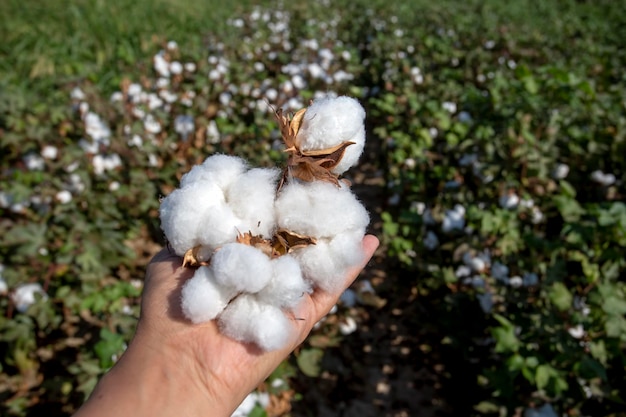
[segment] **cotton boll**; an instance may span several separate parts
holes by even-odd
[[[203,216],[198,218],[198,225],[197,225],[199,236],[198,240],[200,245],[209,246],[206,248],[215,250],[227,243],[234,242],[239,232],[244,226],[241,220],[233,212],[230,206],[226,205],[213,207],[211,211],[203,212]]]
[[[217,184],[223,190],[229,186],[241,175],[246,171],[247,165],[244,159],[232,156],[218,154],[209,157],[200,165],[196,165],[186,174],[181,178],[180,187],[184,187],[194,182],[209,180]]]
[[[255,344],[264,351],[276,350],[285,346],[288,342],[291,329],[291,322],[279,308],[259,301],[255,295],[247,294],[241,294],[229,304],[219,318],[220,329],[223,334],[231,338],[242,342]]]
[[[273,271],[272,265],[269,257],[259,250],[251,246],[238,243],[229,243],[224,245],[213,255],[210,266],[215,276],[216,281],[222,285],[231,287],[239,291],[251,293],[255,293],[263,289],[270,281]]]
[[[175,190],[161,202],[160,211],[161,227],[176,254],[182,256],[188,250],[200,244],[215,244],[221,241],[224,233],[228,232],[232,236],[236,236],[236,224],[232,224],[235,219],[233,214],[228,212],[228,207],[226,207],[223,192],[214,183],[206,181],[192,182],[186,187]],[[219,228],[210,232],[216,235],[212,238],[201,239],[201,232],[214,224]],[[214,216],[213,222],[209,216]]]
[[[248,171],[237,178],[230,186],[226,192],[226,200],[233,211],[243,222],[245,229],[240,232],[250,231],[255,235],[270,236],[275,226],[274,201],[277,181],[281,170],[275,169],[254,168]]]
[[[229,302],[238,293],[234,289],[220,285],[216,282],[210,267],[202,266],[196,270],[194,276],[182,287],[181,305],[184,315],[194,323],[200,323],[209,321],[215,318],[222,312]]]
[[[362,241],[365,234],[365,229],[363,228],[341,233],[330,240],[329,246],[333,254],[341,259],[341,264],[343,268],[355,266],[361,263],[364,259],[364,254],[362,246]]]
[[[262,302],[282,308],[290,309],[295,307],[302,298],[304,294],[310,292],[310,286],[303,278],[302,272],[298,261],[290,255],[285,255],[272,260],[273,274],[267,286],[257,294],[258,299]]]
[[[331,148],[347,141],[355,142],[355,144],[348,146],[342,159],[332,172],[339,175],[355,164],[363,151],[365,140],[365,129],[364,125],[365,111],[357,100],[346,96],[334,98],[325,98],[317,100],[307,109],[298,133],[296,137],[296,145],[303,151],[318,150]]]
[[[369,222],[369,216],[367,212],[347,186],[338,187],[331,183],[319,181],[304,183],[293,181],[282,189],[275,203],[278,226],[298,233],[316,237],[331,237],[346,231],[364,229]]]
[[[341,285],[344,271],[336,265],[337,258],[332,253],[327,242],[322,241],[315,245],[309,246],[300,250],[294,255],[300,263],[303,273],[307,279],[311,281],[314,286],[330,292],[337,290]]]
[[[313,285],[326,291],[333,292],[339,290],[343,284],[346,271],[349,267],[354,266],[361,262],[364,256],[362,245],[363,232],[357,231],[355,232],[339,235],[333,239],[320,239],[316,244],[294,251],[293,255],[300,263],[301,268],[305,278],[311,281]]]
[[[21,284],[15,288],[14,292],[11,294],[11,298],[17,310],[22,313],[26,312],[30,306],[34,304],[37,300],[35,294],[39,294],[45,301],[48,297],[39,283],[24,283],[26,284]]]

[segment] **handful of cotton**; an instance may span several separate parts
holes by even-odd
[[[364,110],[356,100],[348,97],[319,99],[290,117],[278,109],[276,113],[289,157],[286,169],[251,168],[242,158],[223,155],[211,156],[183,176],[179,187],[162,201],[160,209],[161,226],[173,251],[182,258],[185,266],[196,268],[193,277],[183,286],[181,304],[184,315],[195,324],[216,319],[222,333],[238,341],[255,344],[263,350],[279,349],[288,342],[293,319],[284,314],[294,309],[304,294],[320,289],[328,291],[338,290],[348,269],[361,262],[363,255],[361,242],[370,218],[347,184],[338,177],[356,164],[363,150],[365,139]]]

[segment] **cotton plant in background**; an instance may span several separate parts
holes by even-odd
[[[182,257],[184,266],[196,268],[193,277],[183,286],[181,303],[183,313],[194,324],[216,319],[222,332],[235,340],[255,344],[263,350],[279,349],[288,343],[293,311],[304,295],[317,289],[332,291],[340,288],[347,269],[361,262],[363,255],[361,244],[370,216],[340,175],[357,163],[365,144],[364,110],[357,100],[347,97],[328,97],[314,101],[311,106],[289,116],[279,109],[276,113],[288,157],[287,165],[282,172],[274,168],[252,168],[240,157],[224,155],[211,155],[200,165],[195,166],[181,178],[180,186],[162,201],[160,211],[161,224],[171,249]]]

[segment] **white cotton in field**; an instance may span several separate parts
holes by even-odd
[[[300,266],[297,260],[289,255],[285,255],[272,260],[273,274],[267,286],[257,294],[257,298],[261,301],[281,308],[292,309],[299,303],[305,293],[311,292],[310,286],[303,278]]]
[[[216,183],[223,191],[242,174],[247,170],[247,164],[245,160],[239,157],[220,154],[216,154],[209,157],[200,165],[195,166],[181,178],[180,187],[182,188],[192,183],[200,181],[210,181]]]
[[[365,138],[365,129],[364,125],[365,111],[359,102],[353,98],[342,96],[333,98],[332,97],[315,100],[311,106],[307,109],[298,133],[296,137],[296,145],[303,151],[318,150],[331,148],[347,141],[356,142],[352,145],[348,146],[341,161],[331,172],[340,175],[352,166],[356,164],[364,148]]]
[[[226,205],[223,192],[216,184],[208,181],[192,182],[187,186],[173,191],[161,202],[160,211],[161,227],[165,234],[169,243],[177,255],[182,256],[188,250],[200,244],[209,245],[216,245],[221,244],[226,236],[230,236],[231,241],[236,237],[237,229],[240,225],[238,220]],[[211,229],[211,236],[203,236],[203,232]]]
[[[215,280],[212,271],[206,265],[198,268],[191,279],[186,282],[182,289],[181,300],[181,305],[183,313],[186,317],[194,323],[200,323],[209,321],[217,317],[224,309],[229,302],[236,294],[236,290],[218,284]]]
[[[264,351],[269,351],[279,349],[285,346],[289,340],[289,336],[291,329],[291,323],[280,308],[259,301],[255,295],[247,294],[241,294],[230,303],[219,317],[219,324],[221,332],[228,337],[242,342],[255,344]]]
[[[334,292],[340,289],[344,282],[345,275],[348,268],[358,265],[364,258],[364,254],[362,246],[362,239],[365,231],[344,232],[331,239],[321,239],[314,245],[294,251],[294,257],[299,261],[304,277],[312,282],[314,286],[322,289],[326,291]]]
[[[270,258],[258,249],[244,244],[236,243],[229,243],[224,245],[213,255],[210,266],[218,283],[225,286],[231,287],[241,292],[255,293],[263,289],[269,282],[273,273],[273,269]]]
[[[275,219],[274,204],[276,188],[278,179],[281,173],[280,169],[258,168],[254,168],[242,174],[233,182],[229,186],[225,194],[227,202],[234,212],[242,221],[244,229],[241,233],[250,232],[254,235],[261,235],[267,237],[271,236],[272,232],[275,227]]]
[[[281,189],[280,193],[275,202],[278,226],[297,233],[315,237],[332,237],[345,231],[365,229],[369,221],[369,214],[346,185],[337,186],[331,183],[320,181],[308,182],[308,183],[292,181]]]

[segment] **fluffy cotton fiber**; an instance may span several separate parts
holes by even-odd
[[[303,296],[311,290],[310,285],[304,280],[299,262],[292,255],[286,255],[272,260],[273,274],[267,286],[257,294],[259,300],[268,304],[277,306],[281,308],[292,309],[299,303]]]
[[[275,203],[279,227],[316,238],[318,243],[293,252],[293,256],[299,261],[304,276],[317,287],[330,291],[338,289],[342,284],[345,273],[348,268],[357,264],[363,259],[361,243],[366,227],[369,222],[369,215],[347,186],[343,185],[339,187],[331,183],[323,182],[301,182],[293,181],[282,189]]]
[[[184,284],[182,291],[181,306],[185,316],[195,323],[200,323],[212,320],[218,316],[224,309],[228,303],[238,292],[232,288],[226,287],[219,284],[215,281],[212,271],[208,267],[204,266],[197,269],[193,277]]]
[[[274,350],[284,347],[288,341],[291,328],[291,323],[281,309],[272,305],[260,302],[254,294],[242,294],[229,304],[219,318],[219,325],[222,333],[236,340],[254,343],[265,351]]]
[[[311,182],[303,182],[293,181],[282,188],[275,204],[278,226],[298,233],[316,237],[331,237],[350,230],[364,229],[369,222],[369,216],[367,212],[347,186],[343,184],[339,187],[331,183],[319,181]]]
[[[181,188],[174,191],[162,201],[160,209],[161,225],[169,243],[176,253],[181,256],[194,247],[203,246],[203,252],[210,253],[227,243],[235,241],[238,233],[250,231],[255,234],[270,235],[275,226],[274,199],[274,191],[280,172],[275,169],[253,169],[246,171],[247,165],[241,158],[219,155],[210,157],[201,165],[196,166],[181,179]]]
[[[205,180],[215,183],[221,189],[226,189],[242,174],[247,170],[247,163],[241,158],[232,156],[217,154],[208,158],[200,165],[196,165],[186,174],[181,179],[180,187],[181,188],[193,183]]]
[[[330,292],[336,291],[343,285],[345,276],[347,269],[358,264],[363,260],[362,240],[364,233],[363,229],[354,231],[342,233],[331,239],[327,238],[319,239],[315,246],[314,244],[296,252],[294,256],[299,262],[303,274],[317,287]]]
[[[182,256],[188,250],[198,245],[205,245],[216,247],[232,239],[241,223],[226,204],[223,192],[216,184],[208,181],[201,181],[191,183],[185,187],[176,190],[163,200],[160,208],[161,226],[167,237],[170,245],[178,255]],[[205,232],[210,229],[210,233]]]
[[[363,260],[362,239],[369,220],[368,214],[347,185],[320,181],[304,182],[291,178],[277,194],[278,169],[252,168],[241,158],[223,155],[213,155],[181,177],[180,187],[162,201],[160,211],[162,227],[170,245],[178,255],[184,256],[192,249],[194,260],[203,263],[182,289],[181,304],[183,314],[195,324],[217,319],[222,334],[242,342],[253,343],[263,350],[276,350],[288,344],[293,325],[285,313],[294,310],[306,295],[317,288],[328,291],[338,291],[344,283],[346,271]],[[347,97],[316,100],[307,110],[296,138],[296,144],[302,152],[329,149],[347,141],[356,142],[349,146],[333,173],[339,175],[356,163],[364,147],[365,131],[363,122],[365,114],[359,102]],[[316,243],[273,258],[257,247],[238,242],[237,237],[249,232],[255,241],[270,240],[279,228],[314,238]]]
[[[254,247],[238,243],[230,243],[221,247],[212,257],[210,266],[218,283],[224,286],[230,287],[242,292],[256,293],[265,287],[272,277],[273,269],[270,259],[262,252]]]
[[[273,230],[275,226],[275,217],[274,204],[276,184],[281,173],[278,169],[255,168],[250,170],[245,173],[240,175],[228,188],[226,194],[226,199],[229,206],[246,227],[242,232],[251,232],[255,235],[271,236]]]
[[[357,100],[346,96],[334,98],[327,98],[316,100],[306,111],[299,131],[296,137],[296,145],[303,151],[319,150],[331,148],[347,141],[356,142],[349,146],[339,164],[331,171],[339,175],[356,164],[363,150],[365,141],[365,130],[364,125],[365,111]]]

